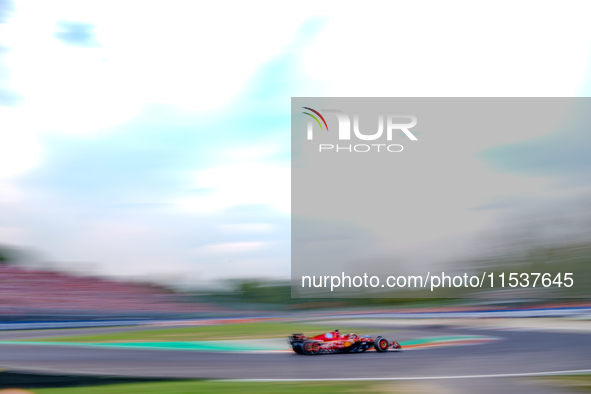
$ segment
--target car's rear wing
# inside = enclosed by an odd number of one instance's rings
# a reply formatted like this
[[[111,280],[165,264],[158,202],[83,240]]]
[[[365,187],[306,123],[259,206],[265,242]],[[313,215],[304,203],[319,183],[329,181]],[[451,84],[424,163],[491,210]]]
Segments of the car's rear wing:
[[[288,337],[288,341],[291,343],[296,342],[300,342],[305,340],[308,339],[304,334],[300,333],[295,333]]]

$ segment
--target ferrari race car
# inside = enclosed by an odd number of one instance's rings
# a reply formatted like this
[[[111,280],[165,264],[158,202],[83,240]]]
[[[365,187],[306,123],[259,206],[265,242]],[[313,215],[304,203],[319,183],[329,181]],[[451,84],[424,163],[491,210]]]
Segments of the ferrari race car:
[[[306,355],[311,355],[335,353],[360,353],[374,347],[377,352],[386,352],[390,349],[397,350],[401,350],[402,346],[396,342],[389,343],[385,338],[379,336],[373,339],[368,336],[361,337],[353,333],[344,335],[340,334],[338,329],[334,331],[315,336],[310,338],[300,333],[294,334],[288,337],[288,341],[295,353]]]

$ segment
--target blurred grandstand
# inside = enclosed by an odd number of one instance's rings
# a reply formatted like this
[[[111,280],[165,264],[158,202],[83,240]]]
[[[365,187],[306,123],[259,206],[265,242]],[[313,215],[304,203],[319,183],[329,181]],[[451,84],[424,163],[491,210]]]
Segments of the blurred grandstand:
[[[15,317],[41,319],[45,316],[53,318],[60,317],[148,317],[190,315],[213,311],[214,307],[202,303],[188,302],[180,295],[161,287],[149,284],[133,283],[101,278],[77,276],[73,274],[36,269],[22,268],[0,261],[0,319],[13,321]]]

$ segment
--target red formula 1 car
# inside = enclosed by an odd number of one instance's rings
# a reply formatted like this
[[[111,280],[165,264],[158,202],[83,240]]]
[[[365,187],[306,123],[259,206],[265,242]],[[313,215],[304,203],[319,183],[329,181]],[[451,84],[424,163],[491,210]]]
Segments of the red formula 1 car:
[[[289,336],[288,341],[295,353],[299,354],[310,355],[337,353],[360,353],[374,347],[377,352],[387,352],[389,349],[398,350],[402,349],[401,345],[396,342],[389,343],[385,338],[379,336],[374,339],[367,336],[361,337],[353,333],[344,335],[340,334],[338,330],[315,336],[311,338],[299,333]]]

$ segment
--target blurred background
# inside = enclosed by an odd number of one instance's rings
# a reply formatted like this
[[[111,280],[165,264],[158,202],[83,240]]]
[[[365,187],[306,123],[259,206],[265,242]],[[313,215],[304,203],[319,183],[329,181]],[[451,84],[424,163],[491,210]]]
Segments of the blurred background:
[[[417,319],[430,326],[457,325],[453,319],[469,319],[482,329],[482,318],[499,318],[495,326],[540,329],[539,318],[553,318],[541,325],[553,328],[585,324],[589,318],[591,279],[591,142],[587,130],[553,128],[550,134],[535,129],[503,138],[500,144],[477,144],[460,162],[496,187],[464,195],[453,208],[454,232],[445,223],[426,234],[420,245],[399,251],[410,260],[423,258],[425,250],[441,250],[432,263],[458,270],[507,270],[522,272],[577,272],[576,289],[565,298],[541,297],[524,289],[474,293],[451,292],[442,299],[406,297],[394,299],[292,299],[290,292],[290,99],[297,96],[404,97],[587,97],[591,91],[591,26],[588,22],[590,3],[583,1],[472,2],[468,1],[267,2],[125,1],[36,1],[0,0],[0,319],[0,342],[29,338],[18,330],[53,329],[34,338],[55,337],[55,329],[139,325],[190,326],[184,341],[280,337],[290,334],[296,321],[302,330],[328,330],[336,317],[353,316],[352,331],[398,332],[397,321],[410,322],[399,334],[410,341],[429,334],[413,332]],[[83,392],[164,392],[275,391],[362,392],[370,387],[360,382],[274,386],[205,382],[205,386],[171,388],[173,384],[103,380],[101,384],[72,377],[66,365],[57,378],[23,374],[43,371],[37,351],[29,351],[30,360],[18,365],[19,352],[0,357],[0,394],[14,386],[40,393],[83,385]],[[436,386],[407,387],[395,384],[371,388],[379,391],[440,392]],[[527,393],[528,387],[508,388],[494,380],[479,388]],[[581,365],[553,369],[568,370],[591,369],[590,359],[580,356]],[[475,386],[448,386],[445,392],[473,392]],[[148,342],[172,340],[164,334],[141,339]],[[125,340],[115,337],[87,339],[94,343]],[[205,326],[223,327],[222,333],[203,331]],[[245,377],[202,373],[199,377]],[[463,375],[460,368],[437,373]],[[253,362],[253,377],[264,368]],[[480,362],[484,369],[491,369],[491,360]],[[369,314],[381,323],[364,322]],[[514,323],[515,316],[533,321]]]

